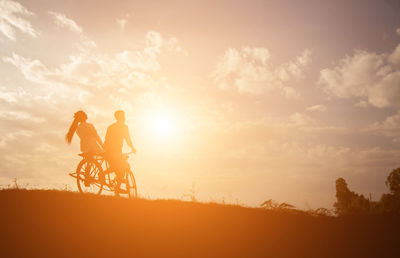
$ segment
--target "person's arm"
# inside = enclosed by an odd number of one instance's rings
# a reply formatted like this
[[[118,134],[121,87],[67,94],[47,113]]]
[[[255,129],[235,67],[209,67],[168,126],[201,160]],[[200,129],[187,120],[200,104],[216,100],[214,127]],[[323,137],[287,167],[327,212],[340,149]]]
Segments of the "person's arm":
[[[128,127],[126,125],[125,129],[125,133],[124,137],[126,142],[131,149],[133,153],[136,153],[136,149],[133,146],[132,141],[130,136]]]

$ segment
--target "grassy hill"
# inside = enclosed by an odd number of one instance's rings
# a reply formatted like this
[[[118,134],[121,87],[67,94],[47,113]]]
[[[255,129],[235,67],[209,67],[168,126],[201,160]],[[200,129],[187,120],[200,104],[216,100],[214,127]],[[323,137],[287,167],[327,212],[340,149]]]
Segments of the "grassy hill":
[[[361,216],[341,218],[325,217],[314,217],[303,214],[296,214],[235,206],[186,202],[171,200],[129,200],[120,198],[85,195],[70,192],[35,190],[10,190],[0,190],[0,230],[1,234],[0,257],[400,257],[400,217],[393,215]]]

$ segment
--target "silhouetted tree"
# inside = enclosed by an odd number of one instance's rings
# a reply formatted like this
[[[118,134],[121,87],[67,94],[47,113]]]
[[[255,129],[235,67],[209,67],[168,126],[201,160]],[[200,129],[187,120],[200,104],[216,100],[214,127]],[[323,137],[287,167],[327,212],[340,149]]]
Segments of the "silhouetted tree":
[[[398,196],[391,194],[383,194],[380,200],[380,210],[382,210],[384,212],[400,212],[400,200],[398,197]]]
[[[398,168],[393,170],[392,170],[387,179],[385,183],[389,188],[390,192],[394,195],[400,196],[400,168]]]
[[[336,195],[337,201],[334,203],[335,213],[339,215],[346,215],[360,213],[367,213],[370,209],[370,201],[362,195],[359,195],[354,192],[350,191],[345,180],[342,178],[338,178],[336,181]]]
[[[389,194],[383,194],[380,201],[380,205],[382,208],[384,212],[400,212],[400,168],[399,168],[392,170],[387,179],[385,183],[389,188],[390,192]]]

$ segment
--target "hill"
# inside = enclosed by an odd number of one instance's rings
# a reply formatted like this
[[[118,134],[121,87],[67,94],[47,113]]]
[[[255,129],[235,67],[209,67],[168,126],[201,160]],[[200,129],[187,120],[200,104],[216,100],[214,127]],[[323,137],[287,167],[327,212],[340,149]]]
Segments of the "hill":
[[[400,217],[395,215],[358,216],[338,218],[330,217],[314,217],[303,214],[267,211],[261,209],[236,206],[187,202],[172,200],[131,200],[104,196],[84,195],[72,192],[33,190],[0,190],[1,218],[0,226],[1,232],[0,257],[400,257],[399,241]]]

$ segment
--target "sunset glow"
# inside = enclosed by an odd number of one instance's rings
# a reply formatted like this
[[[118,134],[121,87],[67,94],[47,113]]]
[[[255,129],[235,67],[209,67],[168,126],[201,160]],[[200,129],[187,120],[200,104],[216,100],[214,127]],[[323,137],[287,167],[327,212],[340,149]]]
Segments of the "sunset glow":
[[[178,123],[177,118],[173,114],[173,113],[167,110],[156,110],[148,112],[147,117],[147,125],[152,137],[159,139],[157,140],[166,141],[178,137],[178,127],[177,129]]]

